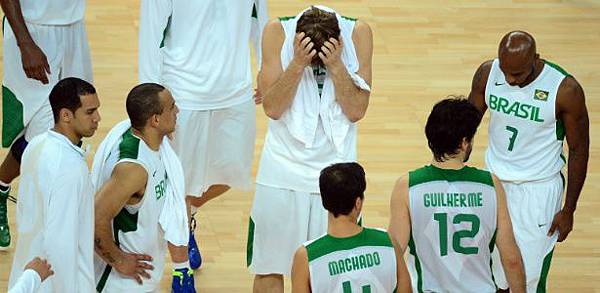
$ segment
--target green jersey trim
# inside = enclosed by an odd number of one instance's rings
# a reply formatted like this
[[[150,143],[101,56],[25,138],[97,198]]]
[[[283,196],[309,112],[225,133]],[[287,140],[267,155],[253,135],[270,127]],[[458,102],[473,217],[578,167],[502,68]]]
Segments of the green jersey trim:
[[[115,244],[118,246],[120,245],[119,236],[118,232],[121,231],[125,233],[135,231],[137,230],[138,216],[138,212],[131,214],[123,207],[119,213],[113,220],[113,231]],[[107,264],[100,278],[96,287],[96,292],[102,292],[105,286],[109,276],[112,270],[112,266]]]
[[[138,159],[139,149],[140,143],[140,139],[134,136],[130,127],[122,136],[122,140],[119,145],[119,160],[126,159]]]
[[[473,167],[465,166],[461,169],[456,170],[454,169],[442,169],[431,165],[429,165],[409,172],[409,187],[413,187],[420,184],[436,181],[461,182],[471,182],[485,184],[494,187],[493,179],[490,172],[478,169]]]
[[[159,48],[163,48],[165,46],[165,42],[167,35],[168,32],[171,24],[172,16],[169,16],[166,27],[165,27],[163,31],[163,35],[160,43]]]
[[[337,251],[350,250],[359,247],[372,246],[393,247],[391,241],[387,232],[369,228],[364,228],[361,232],[353,236],[344,238],[336,238],[327,234],[307,245],[306,246],[309,262],[313,261],[321,257]]]
[[[422,293],[423,291],[423,280],[421,264],[418,256],[417,254],[416,247],[411,231],[411,233],[408,245],[409,247],[409,253],[414,256],[415,267],[417,274],[417,292]]]
[[[554,69],[558,71],[567,77],[573,76],[572,75],[568,73],[568,72],[558,65],[549,61],[545,60],[544,59],[544,63]]]

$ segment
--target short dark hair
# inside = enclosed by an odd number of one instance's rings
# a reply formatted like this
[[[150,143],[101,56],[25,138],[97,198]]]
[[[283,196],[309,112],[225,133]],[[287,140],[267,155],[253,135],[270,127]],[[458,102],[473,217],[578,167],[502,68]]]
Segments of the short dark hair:
[[[296,28],[296,33],[304,32],[306,37],[310,37],[312,42],[314,43],[314,49],[320,53],[322,45],[331,38],[339,39],[340,29],[338,21],[335,13],[329,12],[319,9],[312,5],[306,12],[304,12],[298,20]],[[317,53],[313,59],[313,64],[324,66]]]
[[[60,110],[65,108],[74,113],[79,108],[82,106],[81,100],[81,96],[91,94],[95,94],[96,90],[93,85],[86,81],[75,77],[69,77],[61,80],[53,87],[49,95],[49,98],[54,120],[56,124],[60,118]]]
[[[166,89],[163,86],[155,83],[144,83],[134,87],[129,93],[126,100],[126,109],[133,128],[140,130],[144,128],[149,118],[156,114],[162,114],[163,108],[160,102],[159,93]]]
[[[448,96],[447,98],[435,104],[428,118],[425,128],[425,133],[428,141],[428,145],[432,152],[436,161],[441,162],[445,161],[448,156],[452,156],[458,154],[463,138],[470,142],[473,138],[482,119],[482,113],[473,105],[461,96]]]
[[[364,192],[366,188],[366,182],[364,169],[357,163],[354,162],[350,163],[339,163],[331,165],[322,170],[320,174],[319,183],[323,206],[336,217],[340,215],[349,215],[353,209],[357,198],[364,199]]]

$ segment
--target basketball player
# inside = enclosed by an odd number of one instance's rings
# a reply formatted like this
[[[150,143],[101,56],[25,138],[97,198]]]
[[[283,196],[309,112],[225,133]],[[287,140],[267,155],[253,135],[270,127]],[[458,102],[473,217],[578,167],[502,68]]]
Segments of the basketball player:
[[[50,92],[49,101],[55,123],[53,128],[34,138],[23,155],[22,174],[19,186],[19,200],[17,206],[17,223],[18,239],[9,281],[9,288],[15,285],[22,274],[26,263],[38,256],[46,258],[53,266],[55,276],[42,284],[38,292],[90,292],[94,291],[93,258],[93,189],[85,156],[86,152],[80,147],[82,138],[92,136],[96,131],[100,117],[98,110],[100,104],[94,87],[86,81],[76,78],[67,78],[58,82]]]
[[[419,292],[495,292],[496,288],[491,269],[491,250],[497,245],[505,269],[509,272],[507,276],[513,292],[525,292],[525,278],[520,252],[515,242],[502,185],[492,173],[464,165],[472,151],[473,139],[481,119],[481,113],[466,100],[461,98],[450,98],[437,103],[428,118],[425,129],[428,145],[434,156],[430,165],[411,171],[396,182],[391,199],[390,233],[403,248],[409,247],[409,268],[412,278],[412,286]]]
[[[250,49],[249,42],[254,41],[258,64],[260,64],[259,48],[260,34],[267,20],[266,0],[236,0],[232,1],[212,0],[199,1],[141,0],[139,46],[139,82],[154,82],[165,85],[172,93],[181,112],[178,116],[177,129],[174,134],[173,145],[184,167],[186,191],[192,211],[233,187],[249,190],[251,186],[251,173],[256,128],[251,69]],[[192,229],[189,244],[191,266],[195,269],[200,266],[201,260]],[[192,218],[192,228],[196,225]]]
[[[33,293],[38,291],[41,284],[43,282],[50,276],[54,274],[49,263],[45,260],[38,257],[35,257],[26,265],[23,273],[16,283],[7,293]]]
[[[364,169],[357,163],[339,163],[330,166],[321,171],[319,182],[323,206],[328,210],[328,225],[327,234],[304,243],[295,253],[292,270],[292,292],[352,292],[360,289],[364,292],[411,292],[410,278],[400,251],[396,245],[395,249],[388,234],[383,230],[364,228],[358,225],[357,221],[362,209],[366,184]]]
[[[489,141],[486,157],[487,168],[499,177],[506,191],[508,207],[513,223],[516,239],[522,253],[526,271],[528,292],[544,291],[555,243],[564,241],[572,229],[575,209],[586,176],[589,150],[589,123],[583,89],[573,77],[557,65],[539,58],[534,38],[526,32],[514,31],[505,35],[499,44],[498,59],[486,61],[479,67],[474,76],[469,100],[483,113],[490,108]],[[565,204],[560,209],[565,183],[561,171],[566,161],[563,155],[563,141],[566,136],[569,149],[568,180]],[[501,288],[507,288],[501,269],[495,266],[496,280]]]
[[[283,292],[283,275],[290,275],[294,252],[303,243],[327,232],[327,212],[323,207],[319,193],[318,178],[320,170],[333,163],[356,161],[356,122],[365,116],[370,96],[372,45],[372,34],[369,26],[364,22],[342,17],[329,8],[323,6],[309,7],[294,17],[270,21],[265,29],[263,41],[263,65],[259,75],[259,90],[263,95],[263,108],[270,119],[257,177],[256,191],[249,224],[248,249],[248,265],[251,272],[255,274],[254,292]]]
[[[3,83],[2,87],[3,107],[2,147],[10,147],[10,151],[0,166],[0,250],[7,248],[10,244],[10,235],[6,209],[7,199],[16,200],[9,195],[11,182],[18,176],[21,157],[29,141],[35,136],[44,132],[53,126],[52,112],[47,98],[54,85],[62,78],[74,76],[92,83],[92,67],[83,19],[85,6],[85,0],[1,0],[0,4],[6,17],[3,21]]]
[[[104,164],[101,173],[103,183],[96,195],[95,208],[95,248],[97,255],[95,260],[97,292],[157,292],[164,269],[164,262],[167,246],[162,225],[159,219],[167,200],[169,186],[172,182],[162,155],[163,138],[174,131],[178,109],[170,92],[160,85],[151,83],[135,86],[128,95],[126,102],[127,112],[131,123],[118,133],[119,138],[111,142],[113,134],[112,130],[100,148],[110,148],[105,158],[96,157],[93,165]],[[171,248],[174,271],[173,275],[178,282],[173,283],[174,292],[194,292],[193,272],[189,267],[186,249],[182,255],[174,255]]]

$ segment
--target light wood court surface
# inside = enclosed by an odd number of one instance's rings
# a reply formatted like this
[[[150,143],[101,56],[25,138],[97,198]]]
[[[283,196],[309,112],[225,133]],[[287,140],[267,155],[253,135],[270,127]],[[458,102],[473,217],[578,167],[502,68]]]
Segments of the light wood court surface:
[[[543,1],[457,1],[338,0],[321,2],[345,15],[356,17],[371,24],[374,34],[373,94],[367,115],[359,127],[359,159],[367,171],[368,183],[364,213],[366,226],[387,227],[389,212],[389,194],[396,178],[408,170],[428,163],[430,155],[423,132],[424,123],[433,103],[449,94],[468,94],[473,72],[482,61],[495,57],[499,40],[506,32],[516,29],[528,30],[536,37],[540,55],[559,64],[576,77],[585,89],[591,124],[591,156],[587,181],[576,213],[575,228],[565,243],[558,245],[553,258],[549,279],[549,292],[600,292],[600,198],[600,167],[598,163],[600,133],[596,127],[600,122],[600,1]],[[95,84],[102,103],[100,110],[103,119],[96,136],[87,141],[96,147],[114,123],[126,118],[124,103],[127,92],[137,83],[137,41],[139,2],[128,0],[88,0],[86,22],[92,54]],[[253,278],[246,269],[246,246],[248,218],[254,192],[231,191],[203,207],[197,215],[199,226],[196,232],[204,259],[203,268],[195,274],[197,287],[201,292],[250,292]],[[269,13],[271,17],[293,15],[314,2],[294,0],[270,0]],[[487,143],[487,116],[477,136],[471,164],[482,168],[484,151]],[[0,253],[0,291],[5,292],[16,240],[14,237],[11,249]],[[255,168],[264,141],[267,119],[260,109],[257,113],[257,137],[255,155]],[[8,203],[13,238],[16,233],[14,204]],[[171,276],[167,268],[163,280],[164,292],[169,290]],[[7,150],[2,150],[0,154],[3,159]]]

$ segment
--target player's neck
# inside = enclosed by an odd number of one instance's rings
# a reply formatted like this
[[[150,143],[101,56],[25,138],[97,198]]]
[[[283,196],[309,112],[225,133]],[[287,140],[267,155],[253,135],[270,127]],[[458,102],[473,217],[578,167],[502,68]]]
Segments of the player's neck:
[[[139,130],[132,128],[132,130],[133,134],[143,140],[150,149],[154,151],[158,151],[162,142],[164,135],[163,135],[152,129],[146,127],[145,129]]]
[[[52,130],[68,138],[69,141],[74,145],[79,146],[81,143],[82,136],[77,134],[74,130],[64,126],[60,124],[55,124],[54,128]]]
[[[361,232],[363,228],[357,224],[357,217],[352,215],[338,215],[338,218],[334,217],[332,213],[328,213],[328,227],[327,232],[330,236],[338,238],[344,238],[353,236]]]
[[[465,165],[463,156],[460,154],[456,155],[458,156],[451,157],[442,162],[439,162],[434,159],[431,164],[436,167],[442,169],[457,169],[455,170],[462,169]]]

